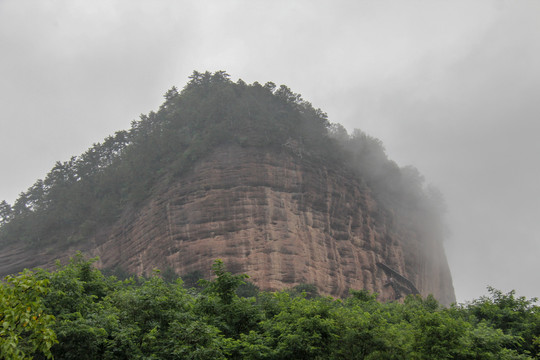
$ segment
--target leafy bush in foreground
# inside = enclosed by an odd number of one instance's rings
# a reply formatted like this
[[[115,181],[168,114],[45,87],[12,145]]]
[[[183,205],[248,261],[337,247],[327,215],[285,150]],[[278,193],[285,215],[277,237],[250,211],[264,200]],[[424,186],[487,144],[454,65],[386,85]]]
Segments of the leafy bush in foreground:
[[[58,359],[411,359],[540,359],[540,311],[534,300],[516,296],[513,291],[506,294],[490,288],[490,295],[467,304],[444,308],[431,296],[425,298],[410,296],[403,302],[378,303],[375,295],[362,291],[352,291],[349,298],[342,300],[297,293],[307,286],[271,294],[250,289],[251,297],[238,297],[237,291],[247,276],[228,273],[219,259],[213,265],[214,279],[201,281],[202,290],[186,289],[181,279],[171,283],[163,280],[158,272],[150,278],[132,278],[122,281],[113,276],[105,276],[79,255],[68,264],[52,272],[37,270],[6,278],[0,288],[0,356],[4,359],[43,359],[53,357]]]

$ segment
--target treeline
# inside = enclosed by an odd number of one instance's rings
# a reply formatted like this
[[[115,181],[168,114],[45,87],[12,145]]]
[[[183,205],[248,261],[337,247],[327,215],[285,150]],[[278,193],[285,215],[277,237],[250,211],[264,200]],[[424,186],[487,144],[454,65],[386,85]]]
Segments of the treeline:
[[[88,238],[98,229],[112,223],[127,209],[136,208],[149,197],[158,182],[173,181],[190,169],[193,164],[221,145],[231,142],[246,147],[262,147],[291,151],[300,156],[324,163],[352,168],[389,207],[400,206],[406,208],[426,206],[430,197],[439,201],[441,197],[433,197],[424,189],[423,180],[418,171],[410,167],[401,169],[387,157],[381,142],[357,130],[350,136],[340,124],[330,124],[326,114],[283,85],[278,87],[272,82],[247,84],[241,80],[233,83],[224,71],[212,72],[194,72],[186,86],[180,91],[174,87],[165,94],[165,100],[157,112],[141,115],[139,120],[133,121],[129,130],[118,132],[92,147],[83,154],[64,162],[58,162],[49,173],[20,195],[13,205],[4,201],[0,203],[0,243],[21,242],[34,245],[59,244],[70,245]]]
[[[433,297],[422,298],[410,296],[402,303],[378,303],[375,295],[362,291],[351,291],[349,298],[338,300],[296,290],[272,293],[260,292],[252,286],[246,294],[246,275],[234,275],[226,271],[222,262],[218,260],[213,267],[213,280],[201,280],[197,289],[185,287],[181,279],[170,282],[165,281],[157,270],[151,278],[132,278],[122,281],[113,276],[105,276],[79,255],[66,266],[59,266],[56,271],[35,270],[8,277],[0,285],[0,359],[78,359],[399,359],[540,359],[540,308],[531,300],[489,288],[490,295],[463,305],[443,309]],[[243,288],[244,296],[237,295]]]

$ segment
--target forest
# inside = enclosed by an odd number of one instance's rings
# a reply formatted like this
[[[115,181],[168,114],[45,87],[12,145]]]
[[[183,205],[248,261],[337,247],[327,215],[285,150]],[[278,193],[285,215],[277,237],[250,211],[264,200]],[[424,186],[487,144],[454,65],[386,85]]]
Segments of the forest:
[[[94,267],[94,260],[77,253],[66,266],[58,264],[55,271],[36,269],[5,278],[0,288],[0,358],[5,359],[261,359],[540,359],[540,308],[535,304],[536,300],[516,296],[514,291],[506,293],[490,288],[489,295],[465,304],[444,308],[432,297],[409,296],[402,302],[378,303],[376,294],[352,290],[349,297],[341,300],[320,296],[312,285],[304,284],[279,292],[261,292],[242,274],[232,275],[218,258],[214,263],[212,280],[200,280],[191,287],[173,274],[156,270],[151,277],[129,277],[122,280],[112,275],[106,275]]]

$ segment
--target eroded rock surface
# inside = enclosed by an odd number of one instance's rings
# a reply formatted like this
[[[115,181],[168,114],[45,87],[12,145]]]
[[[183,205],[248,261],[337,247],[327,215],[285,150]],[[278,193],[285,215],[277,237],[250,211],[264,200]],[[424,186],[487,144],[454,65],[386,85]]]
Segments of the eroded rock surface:
[[[98,265],[105,268],[120,267],[132,273],[149,274],[155,268],[173,268],[178,275],[200,271],[208,275],[213,261],[221,257],[230,272],[247,274],[263,290],[276,290],[302,283],[315,283],[321,293],[339,297],[347,295],[349,289],[364,289],[379,293],[380,300],[394,300],[396,296],[394,288],[387,285],[393,279],[375,264],[382,262],[410,280],[423,296],[431,293],[445,305],[455,301],[451,277],[442,245],[436,234],[420,228],[414,214],[397,214],[378,205],[369,188],[348,171],[331,164],[322,165],[287,149],[244,148],[237,146],[226,146],[219,149],[174,183],[157,186],[151,199],[137,211],[126,211],[120,220],[110,228],[104,229],[84,247],[85,252],[100,257]],[[19,253],[17,264],[50,266],[54,256],[52,251],[48,254]],[[64,257],[74,252],[64,251]],[[13,247],[8,252],[17,253]],[[6,272],[6,265],[0,271]]]

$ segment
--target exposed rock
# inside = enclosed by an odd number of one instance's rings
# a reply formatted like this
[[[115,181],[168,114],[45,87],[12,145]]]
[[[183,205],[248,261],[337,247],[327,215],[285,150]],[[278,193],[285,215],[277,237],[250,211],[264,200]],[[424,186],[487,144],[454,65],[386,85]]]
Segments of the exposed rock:
[[[100,258],[98,265],[104,268],[120,267],[135,274],[149,274],[154,269],[171,267],[180,275],[202,270],[207,276],[215,258],[222,258],[230,272],[247,274],[263,290],[276,290],[304,283],[315,283],[321,293],[339,297],[347,295],[349,289],[364,289],[379,293],[380,300],[394,300],[399,296],[392,286],[386,286],[391,278],[377,263],[385,264],[413,283],[423,296],[432,293],[443,305],[455,301],[451,277],[441,241],[417,225],[414,214],[396,214],[378,205],[368,187],[350,172],[331,164],[322,165],[289,149],[247,148],[230,145],[218,149],[173,184],[162,184],[156,187],[150,200],[137,211],[128,211],[111,227],[103,230],[83,250]],[[1,257],[0,272],[5,273],[21,266],[51,266],[53,253],[19,252],[12,245]],[[64,253],[64,257],[73,253],[73,249]]]

